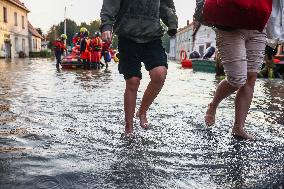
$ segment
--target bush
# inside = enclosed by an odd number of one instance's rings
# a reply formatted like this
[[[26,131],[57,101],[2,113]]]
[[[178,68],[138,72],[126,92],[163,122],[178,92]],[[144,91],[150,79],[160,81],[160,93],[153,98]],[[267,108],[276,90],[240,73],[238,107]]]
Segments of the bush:
[[[19,53],[19,58],[25,58],[26,56],[25,52],[21,51]]]
[[[39,52],[29,52],[29,57],[32,58],[50,58],[51,56],[51,52],[47,50],[43,50]]]

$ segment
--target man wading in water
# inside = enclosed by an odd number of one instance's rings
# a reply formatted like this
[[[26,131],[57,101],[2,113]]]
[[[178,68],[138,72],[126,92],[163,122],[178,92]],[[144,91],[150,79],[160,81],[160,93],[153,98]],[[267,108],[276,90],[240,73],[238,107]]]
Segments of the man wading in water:
[[[162,46],[161,38],[164,34],[164,30],[160,23],[161,18],[168,28],[168,35],[173,36],[177,33],[178,23],[173,0],[104,0],[101,12],[101,25],[102,39],[106,41],[111,41],[113,32],[117,34],[119,38],[118,48],[120,55],[119,72],[124,75],[124,78],[126,82],[126,87],[124,95],[125,127],[125,132],[126,136],[133,136],[133,119],[135,111],[137,92],[142,78],[141,67],[141,62],[143,62],[146,69],[149,73],[151,80],[144,94],[139,110],[136,115],[140,120],[140,126],[145,129],[148,129],[147,111],[154,100],[162,89],[167,73],[167,58],[163,47]]]

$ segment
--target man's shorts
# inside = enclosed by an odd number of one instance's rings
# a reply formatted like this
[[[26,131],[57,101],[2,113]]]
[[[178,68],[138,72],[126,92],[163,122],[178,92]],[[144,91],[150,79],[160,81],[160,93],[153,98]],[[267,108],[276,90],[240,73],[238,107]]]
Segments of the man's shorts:
[[[161,39],[155,40],[148,43],[137,43],[129,39],[121,37],[119,37],[118,47],[119,53],[119,63],[118,70],[119,68],[119,73],[124,75],[125,80],[129,79],[133,77],[138,77],[142,80],[141,66],[142,68],[141,62],[143,62],[147,71],[149,71],[157,67],[162,66],[168,68],[167,60],[167,56],[163,47]]]

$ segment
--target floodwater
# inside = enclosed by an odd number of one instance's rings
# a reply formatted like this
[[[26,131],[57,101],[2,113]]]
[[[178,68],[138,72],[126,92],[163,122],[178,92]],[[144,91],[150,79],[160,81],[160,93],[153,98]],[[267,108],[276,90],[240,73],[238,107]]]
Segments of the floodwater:
[[[218,82],[213,74],[197,73],[179,68],[178,64],[170,62],[168,79],[162,92],[149,111],[149,116],[151,123],[151,128],[146,131],[139,128],[137,120],[135,122],[136,137],[132,140],[127,140],[121,136],[123,132],[123,97],[124,81],[122,76],[118,74],[117,65],[111,65],[109,70],[95,71],[74,70],[64,71],[56,70],[53,60],[34,59],[8,61],[0,60],[0,189],[80,189],[107,188],[152,189],[156,188],[181,189],[208,189],[221,188],[228,189],[251,188],[284,188],[284,82],[280,80],[257,80],[255,95],[247,121],[247,130],[256,136],[257,141],[243,141],[233,138],[230,133],[233,122],[233,114],[234,110],[233,97],[229,98],[222,103],[217,114],[217,123],[215,127],[209,130],[204,127],[203,116],[207,105]],[[138,105],[149,78],[145,71],[138,97]]]

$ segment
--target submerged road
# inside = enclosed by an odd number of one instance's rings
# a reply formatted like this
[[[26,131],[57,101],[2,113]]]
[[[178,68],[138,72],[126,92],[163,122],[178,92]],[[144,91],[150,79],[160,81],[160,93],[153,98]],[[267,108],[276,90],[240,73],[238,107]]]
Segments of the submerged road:
[[[215,127],[209,130],[204,127],[203,117],[208,103],[218,82],[213,74],[201,73],[194,73],[190,70],[180,69],[178,64],[170,62],[168,78],[163,90],[149,112],[151,127],[147,132],[139,128],[137,119],[135,123],[136,138],[132,141],[123,139],[123,101],[124,79],[118,73],[116,64],[112,64],[108,70],[94,71],[77,70],[61,71],[56,70],[54,62],[50,60],[40,59],[32,59],[20,60],[16,59],[10,63],[0,59],[0,189],[71,189],[114,188],[145,189],[149,188],[208,189],[220,188],[229,189],[254,188],[284,188],[284,82],[280,80],[257,80],[255,94],[247,123],[247,130],[256,136],[257,141],[241,141],[233,138],[230,133],[233,122],[234,112],[233,96],[229,98],[222,103],[217,114],[217,123]],[[138,105],[149,78],[146,72],[138,95]]]

